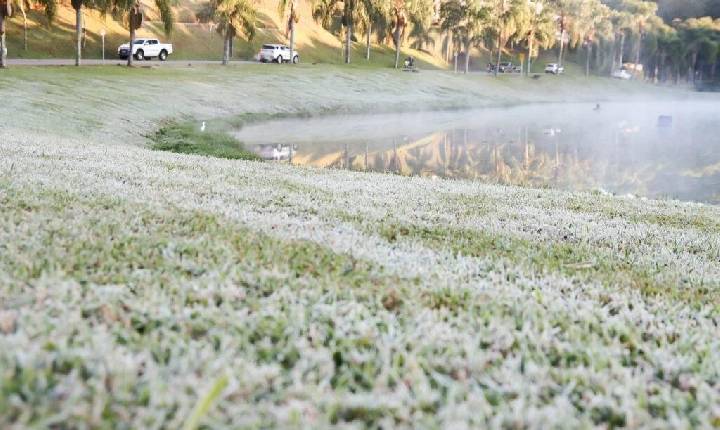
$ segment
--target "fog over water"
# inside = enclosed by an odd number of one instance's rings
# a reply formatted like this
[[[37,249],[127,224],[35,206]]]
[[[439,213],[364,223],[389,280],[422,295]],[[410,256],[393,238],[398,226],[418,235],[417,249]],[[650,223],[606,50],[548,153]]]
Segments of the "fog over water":
[[[336,116],[311,119],[287,119],[254,124],[237,131],[237,137],[249,147],[269,158],[287,159],[290,145],[295,146],[292,163],[324,167],[390,172],[401,174],[471,179],[489,182],[579,190],[603,190],[613,193],[655,198],[674,198],[684,200],[720,203],[720,104],[709,101],[703,102],[613,103],[589,104],[539,104],[517,107],[462,111]]]

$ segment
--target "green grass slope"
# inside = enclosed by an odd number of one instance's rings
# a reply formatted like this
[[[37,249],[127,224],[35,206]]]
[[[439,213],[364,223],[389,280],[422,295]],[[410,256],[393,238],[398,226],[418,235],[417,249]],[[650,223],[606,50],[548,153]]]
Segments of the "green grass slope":
[[[252,66],[130,70],[119,67],[57,68],[14,68],[0,73],[0,379],[0,428],[178,428],[194,423],[209,428],[714,428],[720,423],[717,321],[720,316],[720,210],[713,206],[415,178],[222,159],[149,150],[148,136],[168,118],[211,120],[210,127],[272,115],[484,106],[533,102],[703,97],[630,83],[578,78],[529,80],[329,67]],[[293,98],[267,87],[296,88]]]

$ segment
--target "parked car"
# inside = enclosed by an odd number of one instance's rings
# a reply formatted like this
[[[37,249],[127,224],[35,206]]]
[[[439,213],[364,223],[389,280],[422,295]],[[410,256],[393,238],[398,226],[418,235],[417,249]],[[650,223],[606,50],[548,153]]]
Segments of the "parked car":
[[[173,48],[172,44],[160,43],[158,39],[136,39],[133,43],[132,54],[135,59],[140,61],[145,60],[149,60],[156,57],[161,61],[167,60],[168,56],[173,53]],[[118,46],[118,55],[120,59],[127,59],[130,54],[129,42]]]
[[[513,73],[514,71],[514,65],[510,62],[503,62],[499,64],[498,69],[499,73]]]
[[[293,50],[292,55],[288,46],[280,44],[266,44],[262,46],[258,56],[258,61],[265,63],[268,62],[275,62],[279,63],[288,62],[299,63],[300,58],[297,51]]]
[[[545,73],[558,75],[564,73],[564,67],[556,63],[551,63],[546,65],[545,69]]]
[[[621,69],[617,70],[612,73],[612,77],[616,79],[628,80],[632,80],[633,76],[631,73],[624,69]]]

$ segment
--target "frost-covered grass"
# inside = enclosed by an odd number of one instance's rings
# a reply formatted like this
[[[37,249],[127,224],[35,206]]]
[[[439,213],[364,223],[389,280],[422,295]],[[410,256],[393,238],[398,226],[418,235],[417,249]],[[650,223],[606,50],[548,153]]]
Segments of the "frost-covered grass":
[[[40,119],[54,96],[32,92],[0,131],[0,428],[178,428],[195,419],[214,390],[228,383],[198,421],[210,428],[577,428],[626,426],[632,428],[712,428],[720,426],[720,207],[498,186],[476,183],[323,170],[151,151],[133,139],[139,109],[151,124],[161,116],[144,96],[115,101],[104,117],[118,128],[114,139],[109,126],[88,134],[71,128],[53,137],[55,118],[46,120],[46,131],[20,127],[22,114]],[[276,113],[292,105],[288,101],[247,99],[236,103],[208,96],[217,112],[239,111]],[[99,116],[94,110],[67,114],[71,126]],[[372,106],[380,89],[358,97],[357,105]],[[96,97],[82,87],[69,86],[87,98]],[[320,106],[321,95],[304,106]],[[212,74],[203,85],[213,90]],[[113,87],[97,92],[110,96]]]

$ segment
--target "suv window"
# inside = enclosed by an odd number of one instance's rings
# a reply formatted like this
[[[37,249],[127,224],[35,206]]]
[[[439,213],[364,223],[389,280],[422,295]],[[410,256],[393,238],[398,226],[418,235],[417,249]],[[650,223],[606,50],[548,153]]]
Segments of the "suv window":
[[[262,48],[263,49],[271,50],[275,48],[273,45],[263,45]]]
[[[150,40],[148,41],[150,45],[157,45],[159,43],[158,40]]]
[[[140,45],[144,44],[145,40],[143,39],[137,39],[132,43],[136,45]]]

